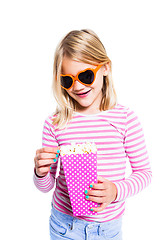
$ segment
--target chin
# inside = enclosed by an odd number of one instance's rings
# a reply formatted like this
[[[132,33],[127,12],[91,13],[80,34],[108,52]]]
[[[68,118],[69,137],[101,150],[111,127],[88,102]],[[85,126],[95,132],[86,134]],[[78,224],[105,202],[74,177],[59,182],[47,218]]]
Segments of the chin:
[[[78,102],[79,106],[82,108],[87,108],[91,106],[91,103],[85,103],[87,104]]]
[[[85,99],[81,99],[77,101],[80,105],[87,106],[91,105],[92,103],[92,101],[91,101],[88,99],[89,100]]]

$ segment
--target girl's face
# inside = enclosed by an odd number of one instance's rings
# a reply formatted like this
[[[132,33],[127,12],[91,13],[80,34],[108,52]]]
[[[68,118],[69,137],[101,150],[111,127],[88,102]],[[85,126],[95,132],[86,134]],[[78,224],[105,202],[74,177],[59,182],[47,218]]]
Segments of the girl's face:
[[[65,91],[77,102],[77,111],[86,114],[95,114],[99,112],[100,112],[99,108],[102,97],[103,77],[103,76],[107,76],[107,75],[109,71],[109,64],[104,64],[98,71],[96,75],[95,80],[92,85],[88,86],[81,84],[77,79],[71,89]],[[82,71],[88,68],[96,68],[96,66],[94,65],[87,64],[82,62],[74,61],[67,57],[64,57],[63,60],[62,68],[62,72],[64,75],[67,74],[74,76],[76,76],[78,72]]]

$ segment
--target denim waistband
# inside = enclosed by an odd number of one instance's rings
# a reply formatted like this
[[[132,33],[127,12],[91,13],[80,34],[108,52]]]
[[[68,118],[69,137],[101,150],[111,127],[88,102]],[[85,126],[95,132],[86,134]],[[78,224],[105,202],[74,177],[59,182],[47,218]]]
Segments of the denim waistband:
[[[52,207],[52,214],[57,217],[60,221],[65,222],[72,224],[76,223],[83,228],[86,226],[89,226],[89,228],[96,227],[96,226],[99,227],[97,226],[104,228],[108,228],[106,227],[111,228],[109,227],[115,224],[121,225],[122,221],[122,217],[120,217],[120,218],[105,222],[88,221],[71,216],[67,214],[61,212],[54,207]]]

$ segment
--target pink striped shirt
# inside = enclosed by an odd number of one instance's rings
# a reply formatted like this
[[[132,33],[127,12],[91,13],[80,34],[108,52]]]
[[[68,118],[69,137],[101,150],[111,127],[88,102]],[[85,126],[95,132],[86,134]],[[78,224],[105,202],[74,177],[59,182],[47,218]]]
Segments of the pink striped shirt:
[[[125,202],[126,198],[133,196],[150,184],[152,175],[142,128],[140,123],[135,113],[128,108],[118,104],[113,109],[104,111],[93,115],[85,115],[75,112],[72,119],[67,127],[63,129],[54,129],[52,122],[54,115],[49,116],[44,123],[42,146],[55,147],[69,144],[72,142],[80,143],[88,141],[96,143],[98,151],[97,162],[98,175],[114,182],[117,188],[117,199],[109,205],[106,209],[100,212],[95,216],[90,215],[78,217],[78,218],[90,221],[94,221],[103,222],[112,220],[118,218],[123,215],[125,208]],[[72,210],[62,165],[61,161],[59,156],[60,166],[59,175],[56,179],[56,185],[52,201],[55,208],[64,213],[72,215]],[[55,186],[55,177],[58,165],[57,163],[52,165],[52,169],[44,178],[38,178],[34,173],[34,182],[38,189],[43,192],[48,192]],[[132,175],[125,177],[126,164],[129,160],[132,171]]]

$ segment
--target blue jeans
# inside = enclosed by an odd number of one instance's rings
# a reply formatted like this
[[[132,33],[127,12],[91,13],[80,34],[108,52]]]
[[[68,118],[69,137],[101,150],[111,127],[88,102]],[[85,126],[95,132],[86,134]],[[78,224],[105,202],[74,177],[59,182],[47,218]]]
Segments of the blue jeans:
[[[107,222],[99,223],[101,222],[91,222],[83,220],[81,220],[63,213],[57,210],[53,207],[51,212],[50,221],[50,239],[53,240],[60,240],[64,239],[77,240],[122,240],[122,233],[121,228],[122,222],[122,218],[121,218]]]

